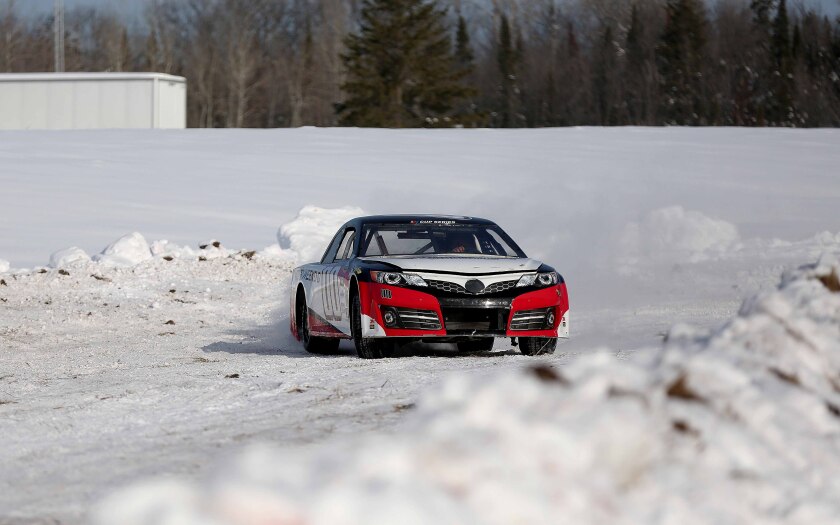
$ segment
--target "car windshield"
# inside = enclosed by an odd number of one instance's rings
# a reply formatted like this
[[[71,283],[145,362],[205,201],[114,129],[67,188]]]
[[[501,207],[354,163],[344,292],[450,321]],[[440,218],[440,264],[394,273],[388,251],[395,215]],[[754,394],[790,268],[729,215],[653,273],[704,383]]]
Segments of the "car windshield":
[[[364,229],[363,242],[360,248],[360,253],[362,257],[379,256],[396,256],[463,255],[475,254],[488,256],[511,257],[525,257],[525,255],[508,235],[496,225],[462,223],[450,224],[442,222],[430,224],[367,224]]]

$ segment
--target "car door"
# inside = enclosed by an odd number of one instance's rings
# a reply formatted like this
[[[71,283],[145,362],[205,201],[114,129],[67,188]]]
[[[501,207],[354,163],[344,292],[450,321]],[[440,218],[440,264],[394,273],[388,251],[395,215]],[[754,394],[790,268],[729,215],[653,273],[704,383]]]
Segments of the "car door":
[[[309,264],[303,267],[301,279],[309,283],[307,290],[307,303],[312,313],[316,315],[317,319],[310,323],[314,327],[316,323],[321,326],[326,320],[326,306],[324,302],[325,289],[328,285],[327,276],[344,235],[343,230],[336,233],[326,250],[322,258],[319,263]],[[321,331],[320,328],[315,328],[315,331]]]
[[[346,228],[335,251],[327,256],[332,259],[325,262],[323,269],[323,285],[320,289],[321,299],[325,319],[336,328],[348,336],[351,332],[348,301],[351,272],[350,271],[350,263],[355,254],[356,234],[355,228]]]

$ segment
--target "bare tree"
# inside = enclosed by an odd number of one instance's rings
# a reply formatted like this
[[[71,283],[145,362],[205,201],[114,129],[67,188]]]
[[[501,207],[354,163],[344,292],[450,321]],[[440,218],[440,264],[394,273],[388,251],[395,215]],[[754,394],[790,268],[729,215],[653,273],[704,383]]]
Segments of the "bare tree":
[[[16,14],[15,4],[15,0],[7,0],[0,13],[0,61],[0,70],[7,72],[14,72],[16,68],[22,44],[24,28]]]

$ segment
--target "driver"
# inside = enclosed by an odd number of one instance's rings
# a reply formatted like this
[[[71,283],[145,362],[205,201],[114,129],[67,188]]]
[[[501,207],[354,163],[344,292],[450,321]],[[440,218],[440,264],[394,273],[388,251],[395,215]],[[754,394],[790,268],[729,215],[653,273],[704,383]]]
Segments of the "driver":
[[[475,245],[471,234],[454,232],[448,235],[449,251],[451,253],[476,253]]]

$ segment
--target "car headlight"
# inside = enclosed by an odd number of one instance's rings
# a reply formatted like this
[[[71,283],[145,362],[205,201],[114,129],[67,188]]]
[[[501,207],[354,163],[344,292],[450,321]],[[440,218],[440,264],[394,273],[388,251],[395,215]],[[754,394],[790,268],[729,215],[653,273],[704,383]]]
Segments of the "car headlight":
[[[549,272],[545,273],[539,273],[523,275],[515,287],[519,287],[542,286],[542,287],[556,285],[559,280],[558,274],[555,272]]]
[[[395,286],[407,285],[409,286],[426,287],[429,285],[419,275],[390,272],[371,271],[371,277],[375,282]]]

